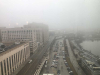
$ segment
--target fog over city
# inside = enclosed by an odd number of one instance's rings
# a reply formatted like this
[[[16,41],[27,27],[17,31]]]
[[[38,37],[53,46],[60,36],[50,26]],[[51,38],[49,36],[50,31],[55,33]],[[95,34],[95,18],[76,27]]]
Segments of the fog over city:
[[[100,75],[100,0],[0,0],[0,75]]]
[[[67,28],[76,28],[76,27],[84,29],[90,29],[88,30],[95,28],[99,29],[100,27],[100,0],[0,0],[0,26],[11,27],[19,27],[25,25],[25,24],[34,22],[47,24],[48,25],[50,29],[57,29],[62,28],[60,29]]]

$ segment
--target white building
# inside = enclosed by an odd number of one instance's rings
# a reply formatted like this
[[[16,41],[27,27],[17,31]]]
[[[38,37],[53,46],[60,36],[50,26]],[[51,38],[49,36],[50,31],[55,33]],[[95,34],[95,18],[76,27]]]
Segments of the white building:
[[[36,50],[38,46],[44,44],[48,42],[49,36],[48,26],[40,23],[31,23],[27,25],[22,26],[24,27],[14,28],[6,28],[2,30],[1,31],[2,38],[2,42],[9,42],[14,41],[14,42],[18,41],[22,42],[25,41],[29,41],[30,45],[30,52],[32,53]]]

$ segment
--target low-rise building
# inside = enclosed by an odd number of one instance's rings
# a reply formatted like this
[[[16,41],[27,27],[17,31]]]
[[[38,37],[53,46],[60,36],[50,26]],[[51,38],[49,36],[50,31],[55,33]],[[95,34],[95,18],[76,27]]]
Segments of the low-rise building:
[[[30,52],[29,43],[27,42],[23,42],[19,43],[21,42],[18,42],[14,43],[1,43],[0,46],[1,44],[0,51],[0,75],[12,75],[19,67],[20,66],[30,57]],[[5,45],[5,47],[4,49],[2,45]]]
[[[84,59],[83,58],[81,62],[83,63],[81,63],[83,68],[87,75],[100,75],[100,66],[96,63],[92,61]]]

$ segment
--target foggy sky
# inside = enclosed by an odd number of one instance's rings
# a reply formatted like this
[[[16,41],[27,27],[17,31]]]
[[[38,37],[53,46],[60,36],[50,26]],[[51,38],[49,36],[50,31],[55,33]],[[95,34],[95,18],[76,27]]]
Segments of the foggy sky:
[[[33,23],[31,22],[43,23],[49,25],[49,26],[51,29],[70,28],[83,28],[89,29],[96,28],[100,28],[100,0],[0,0],[0,26],[13,27],[17,27],[22,26],[28,23],[25,22]]]

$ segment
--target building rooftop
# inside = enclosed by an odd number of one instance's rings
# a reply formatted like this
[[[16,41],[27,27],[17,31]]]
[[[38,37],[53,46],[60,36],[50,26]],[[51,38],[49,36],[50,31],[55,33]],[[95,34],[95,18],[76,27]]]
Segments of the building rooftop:
[[[83,59],[82,61],[83,61],[86,66],[87,66],[90,71],[91,69],[92,74],[96,75],[100,75],[100,66],[99,66],[94,62],[87,60]]]
[[[23,45],[23,44],[27,42],[19,42],[21,43],[17,42],[19,43],[12,42],[8,42],[10,43],[4,42],[6,43],[0,43],[0,55],[1,55],[14,49],[15,48],[16,48]],[[1,45],[5,45],[5,48],[1,48]]]

